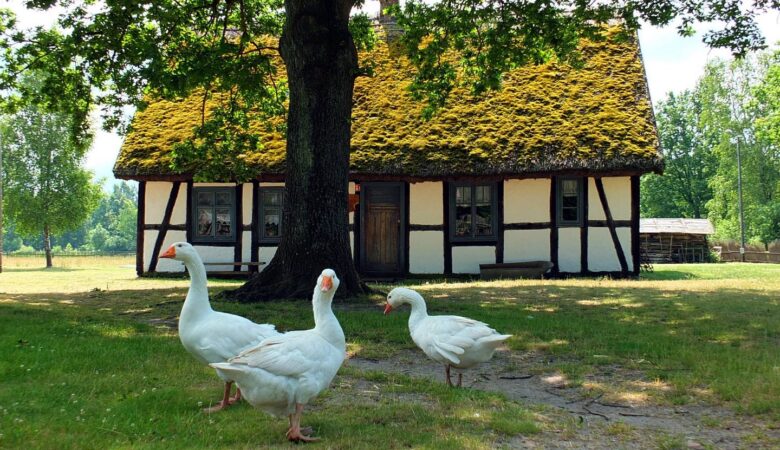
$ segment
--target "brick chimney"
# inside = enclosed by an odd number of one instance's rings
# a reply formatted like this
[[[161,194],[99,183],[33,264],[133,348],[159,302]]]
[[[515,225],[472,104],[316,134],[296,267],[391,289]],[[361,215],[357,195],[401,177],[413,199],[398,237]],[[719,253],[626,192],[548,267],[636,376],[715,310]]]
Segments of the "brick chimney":
[[[386,9],[391,6],[399,4],[399,0],[379,0],[380,6],[378,21],[384,29],[388,39],[392,39],[400,35],[401,31],[397,25],[394,17],[390,14],[386,14]]]

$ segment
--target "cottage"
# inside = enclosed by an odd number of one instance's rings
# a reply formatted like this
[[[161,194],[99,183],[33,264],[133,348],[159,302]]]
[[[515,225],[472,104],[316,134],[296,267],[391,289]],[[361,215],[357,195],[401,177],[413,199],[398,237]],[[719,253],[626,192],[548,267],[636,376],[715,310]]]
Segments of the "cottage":
[[[409,64],[382,45],[374,51],[375,76],[357,78],[355,87],[350,168],[350,231],[354,258],[359,271],[365,276],[402,276],[408,274],[478,274],[480,264],[542,260],[552,262],[551,276],[572,274],[630,276],[639,270],[639,176],[646,172],[662,172],[663,165],[638,42],[583,42],[584,67],[576,69],[557,63],[521,68],[506,74],[502,90],[475,97],[465,89],[457,89],[441,113],[426,121],[420,117],[423,106],[408,98]],[[139,180],[137,273],[183,271],[183,266],[156,257],[163,248],[173,241],[190,240],[214,270],[260,271],[273,257],[283,230],[285,137],[270,129],[258,128],[263,148],[245,157],[258,173],[253,181],[241,184],[193,182],[192,171],[173,172],[170,168],[171,146],[188,138],[201,119],[200,98],[193,97],[176,102],[158,100],[136,114],[113,171],[118,178]]]

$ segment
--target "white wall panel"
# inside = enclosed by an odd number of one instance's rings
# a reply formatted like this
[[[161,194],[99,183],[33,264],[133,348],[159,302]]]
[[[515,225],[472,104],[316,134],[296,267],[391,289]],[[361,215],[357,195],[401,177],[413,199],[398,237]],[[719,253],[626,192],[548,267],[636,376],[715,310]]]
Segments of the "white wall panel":
[[[610,272],[616,272],[621,271],[620,264],[612,238],[607,227],[591,227],[588,231],[588,267],[590,271],[597,272],[607,271]],[[627,262],[629,272],[633,270],[633,260],[631,256],[631,229],[626,227],[621,227],[617,229],[618,238]]]
[[[148,271],[149,266],[154,247],[158,234],[158,230],[146,230],[144,233],[144,271]],[[184,270],[183,264],[179,261],[168,259],[158,259],[156,272],[180,272]],[[174,243],[186,240],[186,231],[167,230],[166,236],[160,249],[160,253],[164,252],[169,247]]]
[[[504,182],[504,223],[541,222],[549,222],[550,198],[550,179],[525,179],[523,180],[508,180]]]
[[[559,272],[563,272],[575,273],[581,271],[581,258],[580,235],[580,228],[558,228],[558,240],[559,244],[558,257]]]
[[[550,229],[542,230],[508,230],[504,232],[504,262],[517,262],[543,260],[547,261],[551,260],[550,245]]]
[[[409,269],[410,273],[421,274],[440,274],[444,272],[444,253],[443,232],[437,231],[410,231],[409,262]]]
[[[631,214],[631,186],[630,177],[606,177],[602,179],[607,200],[612,216],[613,220],[630,220]],[[595,183],[594,178],[588,178],[588,196],[589,220],[606,220],[606,215],[602,206]]]
[[[442,225],[444,220],[443,215],[443,186],[442,182],[425,182],[421,183],[410,183],[410,214],[409,223],[419,225]]]
[[[460,273],[479,274],[479,264],[490,264],[495,263],[495,246],[479,246],[477,247],[468,246],[464,247],[452,247],[452,269],[453,273]]]
[[[242,220],[243,224],[250,225],[253,221],[252,213],[253,197],[253,187],[252,183],[244,183],[242,189]]]

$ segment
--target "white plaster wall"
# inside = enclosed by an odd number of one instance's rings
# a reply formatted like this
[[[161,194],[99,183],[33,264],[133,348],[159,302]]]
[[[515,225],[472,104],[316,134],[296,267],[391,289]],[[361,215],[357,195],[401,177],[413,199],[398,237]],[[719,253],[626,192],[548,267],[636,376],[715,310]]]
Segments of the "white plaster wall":
[[[243,231],[242,234],[242,257],[241,261],[246,262],[251,261],[251,248],[252,242],[251,235],[251,231]],[[246,271],[250,268],[247,266],[242,266],[241,269],[242,271]]]
[[[543,260],[547,261],[551,260],[550,245],[550,229],[544,229],[542,230],[508,230],[504,232],[504,262],[517,262]]]
[[[144,246],[143,250],[144,262],[144,271],[148,271],[156,240],[159,232],[156,230],[144,230]],[[179,261],[168,259],[158,259],[156,272],[182,272],[184,268],[183,264]],[[186,240],[186,231],[168,230],[160,250],[160,253],[164,252],[168,247],[174,243]]]
[[[550,179],[524,179],[522,180],[508,180],[504,182],[504,223],[539,222],[549,222],[550,198]]]
[[[444,272],[444,251],[443,232],[439,231],[410,231],[409,260],[409,269],[410,273],[421,274],[440,274]]]
[[[218,247],[202,245],[195,245],[194,247],[198,252],[204,263],[227,262],[234,262],[234,246],[226,247]],[[217,265],[213,265],[207,266],[207,271],[230,271],[234,270],[234,266],[231,264],[223,266]]]
[[[560,272],[581,272],[581,266],[580,232],[580,228],[558,228],[558,235],[559,248],[558,253],[558,264]]]
[[[273,258],[278,248],[279,247],[260,247],[259,249],[258,258],[260,262],[266,263],[258,268],[262,271],[266,267],[267,267],[270,262]]]
[[[162,223],[169,196],[173,185],[171,182],[146,182],[146,204],[144,218],[145,224],[158,224]],[[171,221],[171,225],[181,225],[186,223],[186,210],[187,194],[186,183],[181,183],[175,204],[172,212]]]
[[[594,272],[607,271],[612,272],[621,271],[619,260],[608,228],[604,227],[593,227],[588,229],[588,262],[589,270]],[[631,229],[627,227],[621,227],[617,229],[618,238],[627,262],[629,271],[633,271],[633,259],[630,254],[631,250]]]
[[[477,247],[468,246],[464,247],[452,247],[452,269],[453,273],[462,273],[479,274],[479,264],[490,264],[495,263],[495,246],[481,246]]]
[[[354,251],[355,247],[354,242],[354,232],[350,231],[349,234],[351,254],[354,259]]]
[[[252,214],[253,194],[254,194],[252,183],[244,183],[242,190],[242,223],[250,226],[253,220]],[[249,259],[244,259],[247,261]],[[246,242],[244,245],[246,246]]]
[[[411,183],[409,192],[410,198],[410,212],[409,223],[417,225],[443,225],[443,186],[442,182],[423,182],[421,183]]]
[[[630,220],[631,216],[631,186],[630,177],[604,177],[602,180],[609,207],[614,220]],[[606,220],[606,216],[596,189],[594,178],[588,178],[588,196],[589,220]]]

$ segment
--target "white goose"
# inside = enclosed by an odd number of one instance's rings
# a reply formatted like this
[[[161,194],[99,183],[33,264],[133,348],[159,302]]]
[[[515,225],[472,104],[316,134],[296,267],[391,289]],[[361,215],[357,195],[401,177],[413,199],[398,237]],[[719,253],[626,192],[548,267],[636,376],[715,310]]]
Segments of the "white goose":
[[[228,374],[242,390],[244,398],[255,407],[275,416],[287,415],[291,424],[286,435],[289,440],[308,442],[318,440],[308,435],[308,429],[301,431],[300,422],[304,405],[329,386],[346,356],[345,335],[332,310],[331,303],[340,282],[333,270],[325,269],[319,277],[312,298],[315,327],[309,330],[288,332],[265,340],[257,346],[247,350],[225,363],[216,363],[210,365]]]
[[[158,257],[175,259],[183,262],[189,272],[191,280],[190,287],[180,313],[178,328],[180,340],[187,351],[200,361],[206,364],[226,361],[230,358],[237,355],[243,350],[258,344],[264,339],[279,334],[271,324],[257,324],[241,316],[215,311],[211,307],[208,296],[206,271],[202,261],[196,250],[188,242],[176,242]],[[207,412],[216,412],[241,399],[241,391],[237,388],[235,397],[230,397],[232,378],[217,369],[217,374],[225,383],[223,398],[217,405],[203,410]]]
[[[404,303],[411,304],[411,312],[408,323],[411,336],[416,345],[431,359],[445,365],[446,383],[451,387],[450,368],[466,369],[491,359],[497,347],[512,335],[501,335],[484,323],[460,316],[428,316],[424,299],[419,293],[411,289],[399,287],[392,290],[388,295],[384,313],[387,314]],[[459,370],[457,386],[462,385],[462,374]]]

